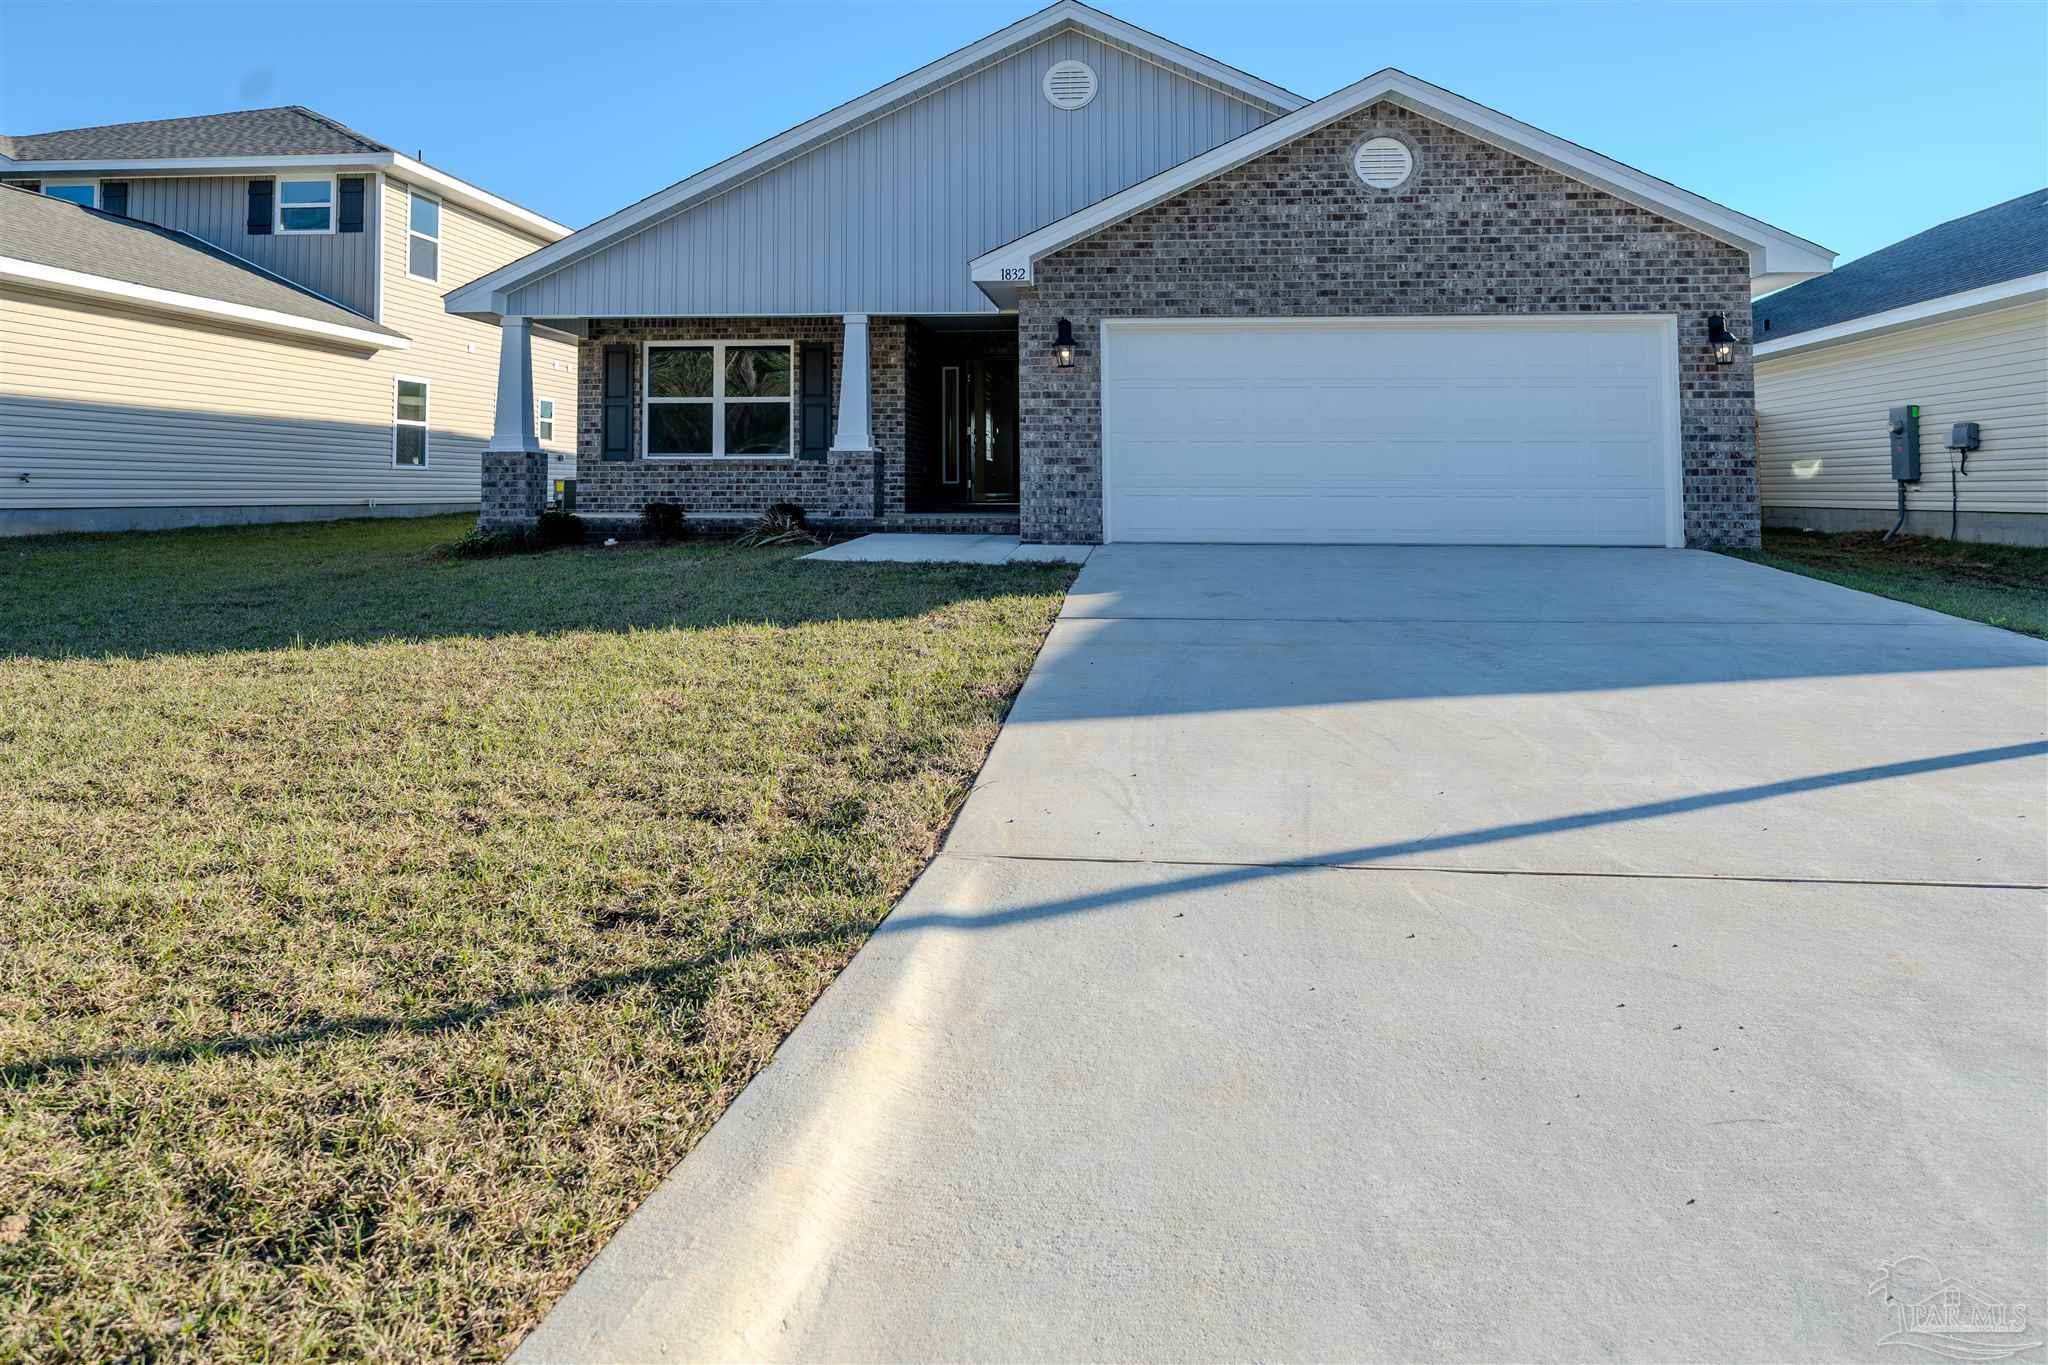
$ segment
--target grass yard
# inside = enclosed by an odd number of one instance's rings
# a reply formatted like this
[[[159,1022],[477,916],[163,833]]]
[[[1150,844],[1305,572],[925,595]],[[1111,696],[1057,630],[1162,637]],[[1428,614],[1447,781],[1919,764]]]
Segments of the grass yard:
[[[502,1356],[748,1081],[918,871],[965,792],[1055,613],[1071,569],[797,564],[795,552],[692,543],[461,562],[436,555],[467,518],[0,542],[0,1234],[0,1358],[437,1359]]]
[[[1953,542],[1937,538],[1903,537],[1886,544],[1878,532],[1830,534],[1766,530],[1762,550],[1729,552],[1748,560],[2037,637],[2048,637],[2048,549]]]

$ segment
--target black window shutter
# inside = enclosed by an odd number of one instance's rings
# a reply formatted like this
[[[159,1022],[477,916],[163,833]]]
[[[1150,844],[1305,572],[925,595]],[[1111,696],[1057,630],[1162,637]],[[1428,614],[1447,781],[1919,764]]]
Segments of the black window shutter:
[[[100,208],[105,212],[126,218],[128,211],[128,201],[129,185],[127,181],[101,181],[100,186]]]
[[[365,229],[365,178],[359,177],[340,177],[337,228],[340,233],[362,233]]]
[[[800,347],[800,390],[801,434],[800,457],[808,459],[825,459],[830,445],[831,347],[827,343],[805,342]]]
[[[273,209],[275,181],[267,178],[259,179],[252,178],[248,183],[248,210],[246,228],[248,235],[269,235],[272,231]]]
[[[603,404],[601,457],[605,460],[627,460],[633,457],[630,434],[632,347],[615,345],[605,347],[602,356],[603,372]]]

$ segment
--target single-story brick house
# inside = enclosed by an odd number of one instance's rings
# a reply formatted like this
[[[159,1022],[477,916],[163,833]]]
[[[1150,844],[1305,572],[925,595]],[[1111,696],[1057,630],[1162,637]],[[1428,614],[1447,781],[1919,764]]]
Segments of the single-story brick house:
[[[1016,530],[1030,543],[1110,540],[1698,545],[1754,544],[1759,525],[1748,323],[1751,296],[1827,272],[1830,251],[1399,71],[1386,69],[1313,102],[1076,2],[1061,2],[449,293],[448,309],[504,328],[498,426],[487,460],[484,523],[514,525],[534,515],[542,491],[522,355],[535,325],[579,337],[579,511],[628,518],[650,500],[680,500],[694,517],[750,517],[781,499],[847,528]]]

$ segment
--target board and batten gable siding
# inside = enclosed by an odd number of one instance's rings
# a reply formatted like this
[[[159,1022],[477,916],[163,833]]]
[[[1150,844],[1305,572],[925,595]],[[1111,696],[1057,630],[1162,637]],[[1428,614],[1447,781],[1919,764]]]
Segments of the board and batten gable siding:
[[[127,217],[182,230],[305,287],[367,317],[375,317],[378,261],[375,198],[366,184],[364,232],[356,233],[250,235],[248,231],[248,177],[172,177],[149,179],[126,177],[130,186]]]
[[[412,348],[369,353],[248,331],[226,324],[0,286],[0,524],[11,510],[111,508],[348,507],[403,504],[476,505],[480,496],[480,452],[493,429],[499,329],[444,313],[440,293],[532,250],[539,242],[444,202],[441,281],[430,284],[405,277],[405,188],[386,180],[382,194],[385,323],[412,339]],[[533,348],[537,395],[557,400],[557,473],[573,471],[576,391],[574,346],[536,337]],[[429,380],[429,463],[424,469],[393,464],[394,382],[401,375]]]
[[[1758,359],[1755,365],[1760,489],[1764,507],[1895,510],[1898,485],[1891,478],[1886,422],[1890,406],[1921,405],[1922,483],[1908,488],[1909,511],[1947,514],[1950,508],[1948,433],[1956,421],[1980,422],[1983,447],[1970,456],[1967,476],[1956,481],[1961,512],[2048,514],[2048,301],[2038,299],[1957,319],[1931,321],[1875,337]]]
[[[448,314],[442,295],[546,244],[542,239],[514,230],[445,199],[441,200],[439,280],[427,282],[408,276],[410,188],[388,175],[381,180],[383,207],[383,323],[411,339],[410,350],[381,352],[375,362],[390,376],[426,377],[431,381],[430,420],[435,442],[433,461],[459,464],[473,499],[480,485],[480,456],[494,425],[500,331],[496,325]],[[550,466],[573,465],[575,450],[576,347],[535,335],[531,347],[535,397],[556,400],[555,440],[543,444],[554,457]]]
[[[989,250],[1270,121],[1272,112],[1094,38],[1069,30],[997,61],[753,178],[509,293],[506,312],[537,317],[988,313],[995,309],[969,279],[968,261]],[[1048,67],[1066,58],[1086,61],[1099,77],[1096,97],[1079,111],[1055,109],[1040,86]]]

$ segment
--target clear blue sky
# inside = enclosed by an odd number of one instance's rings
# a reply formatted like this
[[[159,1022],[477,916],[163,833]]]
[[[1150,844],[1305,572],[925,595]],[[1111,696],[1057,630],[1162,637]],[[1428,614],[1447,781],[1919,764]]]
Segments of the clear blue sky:
[[[0,0],[0,130],[8,134],[298,102],[566,223],[579,226],[1031,12],[1036,3],[639,3],[213,4]],[[1390,64],[1855,257],[1933,224],[2048,184],[2048,0],[1989,3],[1525,3],[1106,0],[1116,15],[1312,98]]]

